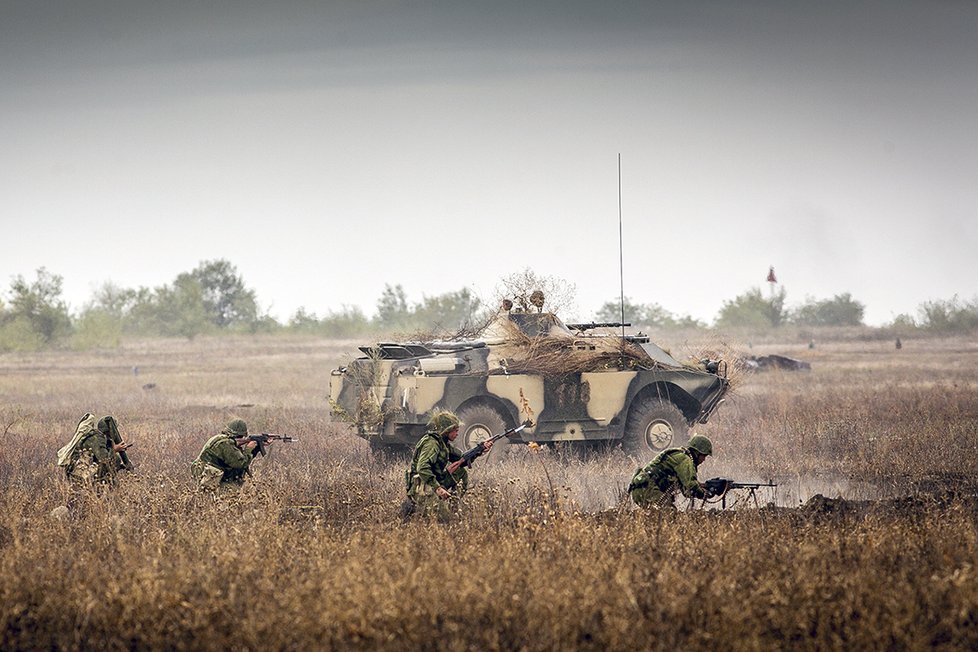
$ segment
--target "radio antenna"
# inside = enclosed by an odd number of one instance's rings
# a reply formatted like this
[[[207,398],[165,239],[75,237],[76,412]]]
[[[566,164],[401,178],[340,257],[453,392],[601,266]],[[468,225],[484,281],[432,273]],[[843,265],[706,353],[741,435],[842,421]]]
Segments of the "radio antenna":
[[[618,200],[619,234],[619,251],[620,273],[620,312],[621,334],[622,338],[621,345],[621,365],[624,369],[625,328],[624,301],[623,266],[623,247],[622,224],[622,207],[621,184],[621,156],[618,152]]]

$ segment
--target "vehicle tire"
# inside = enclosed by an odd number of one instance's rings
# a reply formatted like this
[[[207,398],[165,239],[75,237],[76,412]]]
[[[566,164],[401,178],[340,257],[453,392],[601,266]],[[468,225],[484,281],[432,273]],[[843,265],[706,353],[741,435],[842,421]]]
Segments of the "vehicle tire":
[[[461,423],[459,435],[455,445],[464,452],[495,434],[499,434],[510,427],[507,419],[495,408],[487,404],[477,403],[462,408],[457,415]],[[509,445],[509,441],[506,437],[494,442],[493,447],[489,454],[482,457],[492,460],[498,460]]]
[[[684,416],[678,408],[670,402],[656,398],[645,398],[633,403],[626,422],[622,443],[625,452],[643,464],[648,462],[660,452],[670,447],[679,446],[687,442],[688,424]]]

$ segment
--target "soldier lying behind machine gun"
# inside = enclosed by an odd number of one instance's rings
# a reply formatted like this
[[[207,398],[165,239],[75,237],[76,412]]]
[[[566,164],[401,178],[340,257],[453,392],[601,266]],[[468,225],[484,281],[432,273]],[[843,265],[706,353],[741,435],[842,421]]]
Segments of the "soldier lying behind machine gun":
[[[703,483],[709,497],[720,497],[721,501],[721,507],[726,509],[726,496],[729,491],[740,489],[747,489],[756,507],[757,505],[756,490],[761,487],[777,487],[777,483],[745,482],[739,482],[728,478],[716,477],[706,481]]]

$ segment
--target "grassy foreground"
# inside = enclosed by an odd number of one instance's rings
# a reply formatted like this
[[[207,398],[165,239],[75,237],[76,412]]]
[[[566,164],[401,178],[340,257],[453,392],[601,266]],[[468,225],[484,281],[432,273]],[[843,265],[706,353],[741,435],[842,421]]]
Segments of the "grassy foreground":
[[[329,371],[354,343],[243,338],[192,342],[147,342],[104,354],[46,354],[0,357],[0,423],[7,443],[0,460],[0,649],[639,649],[728,647],[736,649],[973,648],[978,644],[978,395],[972,371],[978,350],[966,342],[906,342],[899,353],[876,343],[823,343],[815,350],[771,349],[813,361],[811,374],[754,374],[700,432],[713,438],[717,451],[700,474],[776,480],[779,489],[761,498],[778,503],[761,509],[697,510],[671,515],[641,513],[619,499],[635,463],[616,451],[597,455],[571,450],[515,450],[498,464],[479,464],[460,520],[444,527],[399,522],[403,463],[372,457],[366,444],[328,421],[324,397]],[[50,516],[67,498],[53,459],[83,412],[116,414],[138,469],[112,496],[81,501],[67,519]],[[240,495],[216,502],[193,492],[187,467],[205,439],[233,415],[245,418],[254,431],[288,432],[301,440],[256,463],[255,476]]]

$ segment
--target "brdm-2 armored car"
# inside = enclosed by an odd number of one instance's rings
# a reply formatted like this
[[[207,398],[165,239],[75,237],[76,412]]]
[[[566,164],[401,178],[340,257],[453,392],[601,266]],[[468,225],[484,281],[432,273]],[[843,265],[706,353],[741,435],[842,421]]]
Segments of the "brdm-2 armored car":
[[[331,372],[330,399],[332,417],[347,421],[375,448],[412,446],[422,434],[433,409],[448,409],[457,413],[462,424],[458,444],[463,449],[530,418],[535,425],[520,432],[517,441],[542,443],[620,441],[626,452],[643,460],[666,448],[685,442],[690,426],[708,421],[729,388],[725,361],[709,360],[686,366],[642,335],[596,334],[596,324],[564,324],[554,314],[543,312],[500,311],[477,339],[427,342],[381,343],[360,348],[364,355]]]

